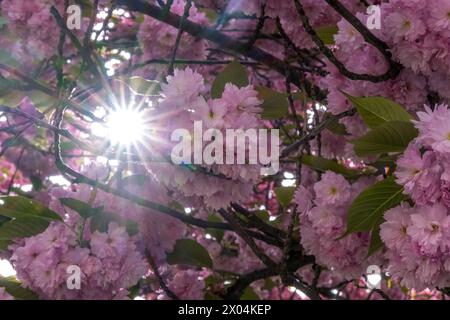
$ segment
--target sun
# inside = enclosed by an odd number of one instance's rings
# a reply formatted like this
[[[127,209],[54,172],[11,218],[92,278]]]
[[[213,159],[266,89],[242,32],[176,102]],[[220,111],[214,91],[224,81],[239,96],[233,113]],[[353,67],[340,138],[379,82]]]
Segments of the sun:
[[[129,146],[141,142],[145,136],[146,129],[144,117],[144,113],[131,107],[120,107],[110,113],[107,117],[106,125],[108,137],[112,145],[123,146]]]

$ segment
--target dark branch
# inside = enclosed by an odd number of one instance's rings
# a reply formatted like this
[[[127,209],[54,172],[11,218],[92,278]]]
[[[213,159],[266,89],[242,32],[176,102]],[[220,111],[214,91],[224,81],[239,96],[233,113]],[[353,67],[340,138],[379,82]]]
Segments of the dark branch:
[[[386,81],[397,77],[401,69],[401,65],[391,59],[391,54],[387,45],[372,34],[356,17],[337,1],[333,0],[324,0],[328,3],[362,34],[366,42],[370,43],[384,55],[389,64],[389,69],[381,75],[357,74],[347,69],[343,63],[336,58],[330,48],[327,47],[323,41],[317,34],[313,27],[309,24],[309,19],[306,14],[300,0],[294,0],[294,2],[304,28],[311,38],[328,60],[334,64],[341,74],[352,80],[362,80],[376,83]]]
[[[241,54],[265,65],[276,71],[284,77],[288,69],[291,69],[291,66],[286,64],[281,60],[261,49],[256,47],[248,48],[246,44],[236,40],[226,35],[219,31],[205,27],[187,20],[186,20],[181,27],[183,31],[193,36],[211,41],[218,45],[220,48],[232,51]],[[152,17],[158,20],[166,23],[176,28],[179,28],[182,17],[170,12],[163,16],[163,10],[159,7],[150,3],[147,3],[142,0],[118,0],[117,2],[132,11],[136,11]],[[305,80],[303,84],[308,94],[313,90],[318,93],[318,98],[324,99],[325,95],[318,87]],[[292,72],[292,83],[300,88],[302,84],[300,82],[301,77],[296,70]]]

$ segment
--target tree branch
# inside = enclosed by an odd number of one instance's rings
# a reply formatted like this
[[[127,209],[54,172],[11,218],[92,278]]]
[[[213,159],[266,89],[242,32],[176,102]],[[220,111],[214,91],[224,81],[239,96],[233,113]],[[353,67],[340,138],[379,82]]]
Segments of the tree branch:
[[[284,77],[287,70],[293,68],[279,59],[261,49],[256,47],[248,48],[245,43],[236,40],[216,30],[208,28],[192,22],[190,20],[186,20],[181,27],[183,31],[195,37],[205,39],[213,42],[223,49],[230,50],[248,57],[267,66],[276,71]],[[180,27],[181,16],[169,12],[163,16],[163,9],[150,3],[147,3],[142,0],[118,0],[117,2],[132,11],[136,11],[152,17],[158,20],[166,23],[176,28]],[[318,87],[305,80],[303,84],[308,94],[314,90],[318,93],[317,98],[324,99],[325,95]],[[292,83],[300,88],[301,86],[300,80],[301,78],[297,71],[292,71]]]
[[[376,83],[386,81],[397,77],[401,69],[401,65],[391,59],[391,54],[387,45],[372,34],[356,17],[337,1],[333,0],[325,0],[362,34],[366,42],[370,43],[384,55],[389,64],[389,69],[381,75],[357,74],[347,69],[344,64],[337,59],[329,48],[325,44],[310,24],[309,19],[306,14],[300,0],[294,0],[294,2],[304,28],[311,38],[328,60],[334,64],[341,74],[352,80],[362,80]]]
[[[158,269],[158,267],[153,257],[148,249],[145,249],[145,255],[149,263],[160,286],[168,297],[174,300],[180,300],[173,291],[172,292],[168,286],[167,286]]]
[[[323,121],[314,128],[313,130],[306,134],[298,140],[285,148],[283,150],[281,153],[281,157],[285,157],[295,151],[303,144],[315,138],[319,133],[330,125],[334,121],[345,117],[354,115],[357,112],[354,108],[349,110],[341,113],[335,116],[329,118]]]

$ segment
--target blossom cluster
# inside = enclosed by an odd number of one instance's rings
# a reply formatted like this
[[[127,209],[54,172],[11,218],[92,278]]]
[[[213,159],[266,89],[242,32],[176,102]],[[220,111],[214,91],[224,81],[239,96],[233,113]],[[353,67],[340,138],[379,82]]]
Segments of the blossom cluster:
[[[28,197],[57,213],[62,220],[50,222],[43,232],[16,239],[0,256],[10,261],[22,286],[44,299],[128,299],[137,294],[148,299],[187,299],[224,298],[240,280],[270,274],[245,286],[263,299],[308,299],[307,290],[294,289],[278,266],[286,266],[286,272],[325,299],[442,298],[450,286],[450,199],[450,63],[450,0],[339,0],[358,19],[366,25],[368,4],[379,4],[381,28],[370,31],[390,48],[387,54],[368,43],[360,32],[325,1],[299,0],[313,29],[322,36],[338,27],[329,51],[352,73],[380,76],[391,68],[387,55],[400,66],[398,76],[385,81],[363,81],[344,76],[341,67],[329,62],[305,30],[294,1],[193,0],[147,1],[156,12],[171,2],[169,21],[187,14],[189,32],[155,17],[127,9],[127,2],[99,1],[92,34],[84,34],[90,20],[84,16],[81,30],[72,31],[82,47],[62,32],[50,9],[53,5],[63,17],[67,2],[59,0],[0,1],[0,104],[3,111],[0,116],[0,193],[8,197]],[[280,129],[282,146],[297,146],[290,154],[281,156],[279,173],[271,176],[260,175],[265,164],[211,163],[195,161],[199,137],[202,153],[220,138],[194,135],[196,122],[223,135],[229,131]],[[353,140],[374,129],[359,115],[340,114],[353,108],[346,94],[356,97],[380,96],[393,100],[411,114],[418,134],[402,152],[385,152],[365,158],[355,155]],[[381,249],[368,257],[378,230],[349,233],[349,211],[359,193],[392,174],[404,197],[384,213],[380,229]],[[106,127],[117,110],[138,114],[143,133],[135,141],[117,142],[107,135],[96,134],[99,127]],[[374,264],[383,267],[382,291],[367,291],[366,267]],[[179,165],[172,160],[178,129],[188,134],[183,138],[191,147]],[[187,240],[205,261],[171,261],[178,259],[180,240]],[[73,290],[68,287],[69,266],[81,268],[81,290]],[[235,142],[224,140],[222,153],[236,155]],[[244,146],[246,157],[261,147],[249,138]],[[0,288],[0,300],[14,299],[8,289]],[[235,216],[235,223],[222,219],[224,209]],[[9,216],[3,217],[0,200],[0,233]],[[82,211],[62,200],[81,202]],[[150,84],[153,92],[137,92]],[[207,34],[198,32],[203,26],[212,29]],[[36,92],[51,100],[44,104]],[[56,186],[55,177],[66,184]],[[276,267],[264,262],[270,258]]]
[[[0,42],[1,46],[11,52],[13,58],[21,62],[25,71],[27,67],[36,67],[38,63],[44,59],[51,59],[57,52],[57,47],[55,44],[59,43],[60,34],[58,24],[50,9],[53,5],[57,10],[61,17],[65,16],[63,0],[32,0],[24,2],[10,0],[6,0],[1,3],[2,16],[7,20],[6,26],[4,26],[0,36]],[[66,36],[66,53],[72,53],[74,48]],[[88,24],[84,17],[79,17],[85,22],[81,24],[82,30],[86,30]]]
[[[346,230],[346,219],[350,205],[359,192],[371,183],[370,179],[362,178],[351,184],[341,175],[328,171],[322,175],[322,179],[314,184],[313,191],[301,186],[297,190],[294,200],[302,214],[301,215],[300,235],[302,244],[309,254],[314,255],[318,263],[327,267],[333,271],[335,275],[344,279],[352,279],[359,276],[365,272],[365,268],[373,262],[379,261],[376,256],[366,260],[367,253],[370,237],[369,233],[353,233],[342,238]]]
[[[243,129],[264,127],[258,113],[260,101],[256,90],[250,85],[240,88],[230,83],[226,84],[221,98],[212,99],[206,97],[206,88],[203,77],[198,73],[187,67],[185,70],[177,69],[174,75],[167,77],[167,84],[162,85],[162,91],[164,98],[159,104],[158,108],[159,114],[157,136],[152,152],[156,151],[163,155],[170,154],[174,144],[171,140],[171,134],[174,130],[183,128],[192,133],[194,121],[201,121],[205,129],[216,129],[222,131],[226,129]],[[218,209],[226,207],[233,201],[237,202],[246,200],[252,192],[251,183],[258,182],[260,171],[260,165],[248,165],[200,164],[207,170],[198,172],[182,166],[175,166],[169,163],[149,163],[148,167],[162,183],[172,190],[178,191],[180,201],[184,200],[186,204],[204,203],[206,207]],[[228,147],[226,141],[224,147]]]
[[[129,292],[126,290],[136,284],[147,272],[146,264],[136,245],[123,227],[110,223],[107,232],[93,232],[87,240],[83,235],[81,241],[77,236],[77,230],[82,226],[66,221],[68,225],[61,223],[52,223],[43,233],[23,240],[23,244],[13,245],[14,252],[11,259],[19,278],[25,287],[31,289],[45,299],[126,299]],[[68,287],[68,267],[73,265],[79,267],[81,271],[81,286],[79,291]]]
[[[260,5],[266,5],[267,14],[274,19],[278,17],[284,30],[289,37],[293,40],[295,44],[301,48],[311,48],[315,46],[309,35],[299,23],[299,18],[294,1],[285,1],[281,2],[273,0],[259,0]],[[303,0],[301,2],[312,26],[316,29],[320,29],[322,27],[327,27],[334,24],[338,21],[339,17],[336,11],[325,2],[320,2],[312,0]],[[348,0],[344,1],[340,1],[351,11],[355,13],[358,9],[362,9],[360,1]]]
[[[398,0],[380,4],[381,29],[370,30],[373,34],[387,43],[392,51],[393,59],[405,67],[397,78],[379,83],[346,79],[335,66],[329,63],[330,74],[324,79],[323,84],[329,91],[328,97],[329,109],[332,113],[338,114],[349,109],[351,104],[341,92],[345,92],[354,96],[379,96],[388,97],[412,111],[418,111],[427,101],[427,90],[436,91],[441,97],[449,99],[448,88],[445,84],[448,80],[449,73],[444,62],[449,53],[450,47],[446,33],[448,22],[448,1],[444,0],[436,2],[432,1],[427,2]],[[335,57],[344,64],[349,71],[361,74],[380,75],[386,72],[389,67],[387,61],[380,51],[363,40],[363,36],[349,23],[342,17],[338,24],[339,32],[334,36],[336,48]],[[364,23],[368,20],[368,15],[359,12],[356,16]]]
[[[411,143],[397,162],[398,166],[396,173],[398,183],[404,186],[404,193],[412,199],[416,205],[410,208],[407,204],[392,209],[385,214],[386,221],[381,227],[381,236],[388,249],[386,254],[389,260],[389,269],[392,275],[401,279],[405,286],[421,289],[436,285],[441,288],[449,285],[450,279],[448,275],[450,262],[450,230],[449,173],[448,162],[450,151],[449,139],[450,129],[449,125],[450,117],[450,111],[446,105],[436,105],[433,110],[429,107],[425,107],[425,112],[417,112],[419,120],[414,122],[419,131],[418,137]]]
[[[178,29],[145,15],[144,20],[140,25],[137,37],[142,49],[142,55],[139,59],[140,63],[153,59],[168,59],[172,57],[174,47],[178,34]],[[206,41],[185,34],[181,38],[177,46],[176,57],[182,59],[200,60],[206,58]],[[188,20],[202,25],[206,25],[208,22],[206,15],[198,10],[193,2],[189,10]],[[178,15],[183,16],[185,11],[186,1],[180,0],[175,0],[170,7],[170,12]],[[144,69],[139,71],[139,74],[147,76],[156,76],[160,70],[154,66],[150,65]]]

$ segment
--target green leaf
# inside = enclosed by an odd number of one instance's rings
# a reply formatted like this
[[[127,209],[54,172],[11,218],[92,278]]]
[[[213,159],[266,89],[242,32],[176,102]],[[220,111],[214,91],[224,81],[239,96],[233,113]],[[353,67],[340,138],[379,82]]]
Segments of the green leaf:
[[[2,250],[6,250],[8,247],[12,242],[11,240],[0,240],[0,251]]]
[[[9,92],[10,91],[15,89],[19,89],[23,87],[23,86],[20,82],[20,81],[13,79],[8,79],[1,76],[0,77],[0,93],[2,96]]]
[[[136,76],[125,79],[121,79],[122,81],[126,83],[133,92],[134,93],[138,95],[149,96],[153,95],[157,95],[161,91],[161,87],[158,81],[152,80],[147,80],[141,77]]]
[[[65,206],[77,212],[80,216],[84,218],[88,218],[97,214],[103,210],[103,207],[94,208],[92,207],[86,203],[76,199],[70,198],[59,198],[59,201]]]
[[[96,208],[94,208],[98,210],[92,217],[91,216],[90,227],[91,232],[99,231],[100,232],[108,232],[109,222],[115,222],[120,225],[125,227],[128,234],[132,236],[138,233],[139,229],[139,225],[135,221],[128,219],[122,217],[115,213],[103,211],[98,209],[102,208]]]
[[[258,97],[263,100],[261,116],[263,120],[264,119],[269,120],[282,118],[288,115],[288,110],[289,106],[287,98],[288,94],[278,92],[269,88],[261,86],[257,86],[256,90],[258,93]]]
[[[0,226],[4,223],[10,221],[11,219],[7,217],[3,216],[0,215]]]
[[[258,218],[267,223],[271,223],[270,218],[271,217],[270,213],[266,210],[255,210],[254,213]]]
[[[380,174],[386,172],[386,167],[390,171],[395,171],[396,167],[396,162],[398,158],[398,154],[396,155],[385,155],[381,156],[372,163],[368,164],[371,166],[377,169]]]
[[[132,175],[124,177],[121,182],[124,185],[133,185],[144,186],[147,180],[148,180],[148,176],[144,175],[136,174],[137,175]]]
[[[231,83],[239,87],[248,86],[249,82],[246,69],[238,61],[234,61],[229,63],[220,74],[218,74],[213,83],[211,89],[211,94],[212,98],[221,98],[222,94],[227,83]]]
[[[108,213],[104,212],[100,212],[92,217],[90,221],[90,231],[93,232],[97,231],[102,232],[107,232],[108,230],[109,223],[113,221],[113,218]]]
[[[318,28],[315,31],[319,38],[327,45],[332,45],[335,43],[334,39],[334,35],[338,33],[339,29],[338,29],[337,25],[333,25],[329,26],[326,26]]]
[[[371,231],[371,238],[367,256],[371,256],[372,255],[382,248],[384,245],[381,239],[380,234],[380,224]]]
[[[21,91],[17,90],[8,90],[0,93],[0,104],[1,104],[12,107],[16,107],[21,101],[25,96],[25,93]]]
[[[0,227],[0,243],[1,245],[0,250],[6,249],[8,245],[12,243],[14,239],[21,238],[25,238],[33,236],[41,233],[46,230],[50,222],[39,217],[25,216],[26,217],[16,218],[4,223]]]
[[[240,296],[240,300],[260,300],[260,298],[250,286],[248,286],[244,291],[241,297]]]
[[[355,153],[359,156],[374,155],[392,152],[401,152],[406,149],[410,141],[414,139],[417,136],[418,132],[412,123],[408,122],[394,121],[390,121],[380,125],[370,131],[364,136],[353,141]]]
[[[0,27],[1,27],[6,24],[7,24],[7,20],[3,17],[0,16]]]
[[[212,260],[208,252],[204,247],[194,240],[188,239],[182,239],[177,241],[174,248],[172,252],[167,254],[167,262],[172,265],[177,264],[181,264],[200,267],[205,267],[212,268],[213,264]]]
[[[40,191],[42,188],[42,181],[39,177],[35,176],[31,176],[29,177],[31,184],[32,182],[33,190],[38,191]]]
[[[206,289],[207,287],[221,283],[222,283],[225,281],[222,279],[223,278],[213,274],[205,278],[204,282],[205,284]]]
[[[277,286],[277,284],[270,278],[266,278],[265,281],[263,288],[265,290],[266,290],[270,291]]]
[[[63,154],[66,153],[67,153],[78,148],[77,144],[74,142],[70,140],[66,140],[61,142],[61,150]]]
[[[125,222],[125,226],[127,233],[131,236],[133,236],[139,233],[139,226],[137,222],[129,219],[128,218]]]
[[[217,10],[212,9],[208,8],[199,8],[199,11],[205,14],[206,17],[208,18],[209,22],[213,23],[217,21],[219,19],[219,15],[217,11]]]
[[[141,284],[139,280],[135,285],[130,288],[128,288],[129,293],[128,296],[129,299],[132,300],[138,296],[141,291],[142,282]]]
[[[216,238],[218,242],[221,242],[224,236],[224,234],[225,230],[221,229],[211,228],[207,228],[205,232],[211,235],[215,238]],[[208,221],[211,222],[223,222],[217,215],[211,214],[208,217]]]
[[[277,199],[282,207],[287,207],[291,202],[293,198],[296,187],[276,187],[274,190]]]
[[[6,149],[12,147],[13,147],[21,145],[22,142],[16,137],[12,136],[14,137],[6,138],[1,144],[1,146]]]
[[[19,196],[2,196],[0,199],[0,215],[12,218],[35,217],[40,218],[47,221],[51,221],[55,220],[62,221],[61,217],[56,213],[38,202],[25,197]]]
[[[11,56],[11,51],[0,49],[0,63],[7,65],[16,69],[18,69],[23,65]]]
[[[326,129],[337,135],[348,135],[348,133],[344,124],[340,123],[338,119],[334,118],[327,124]],[[329,113],[325,113],[324,117],[324,121],[330,119],[328,118],[333,116]]]
[[[385,211],[400,204],[404,198],[403,191],[403,187],[397,184],[392,176],[384,180],[376,183],[359,194],[350,207],[347,222],[347,229],[345,235],[355,232],[362,232],[375,230],[383,222],[383,215]]]
[[[94,10],[94,5],[93,7],[92,1],[88,0],[75,0],[75,3],[81,6],[81,8],[82,16],[85,17],[89,18],[91,17]]]
[[[210,292],[206,292],[204,296],[204,299],[207,300],[224,300],[219,296]]]
[[[38,296],[33,292],[27,289],[22,287],[20,282],[15,279],[15,277],[1,277],[0,275],[0,287],[3,287],[7,293],[8,293],[16,299],[19,300],[37,300]]]
[[[281,216],[275,216],[271,215],[269,211],[265,210],[261,210],[257,209],[259,210],[255,210],[251,213],[253,213],[255,217],[261,220],[267,224],[275,226],[279,226],[279,225],[282,221],[283,220],[278,218]],[[248,223],[249,219],[246,215],[242,215],[241,220],[247,221]]]
[[[389,121],[399,121],[410,122],[412,116],[400,105],[391,100],[381,97],[353,97],[344,93],[348,100],[350,100],[356,108],[361,117],[367,126],[372,129]]]
[[[349,179],[356,178],[362,174],[356,170],[348,168],[340,164],[333,160],[328,159],[321,157],[310,155],[303,155],[301,158],[301,162],[306,165],[316,170],[321,172],[330,171],[340,174]]]
[[[45,108],[52,106],[57,102],[57,98],[48,95],[42,92],[37,90],[34,90],[29,93],[27,93],[27,95],[31,101],[32,101],[36,108],[40,109]]]

